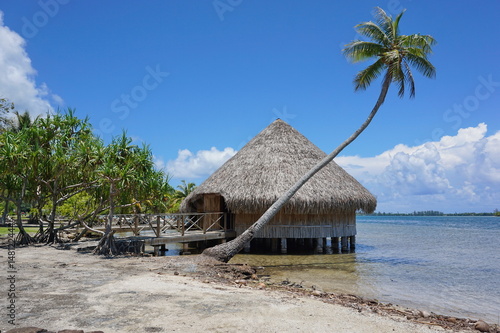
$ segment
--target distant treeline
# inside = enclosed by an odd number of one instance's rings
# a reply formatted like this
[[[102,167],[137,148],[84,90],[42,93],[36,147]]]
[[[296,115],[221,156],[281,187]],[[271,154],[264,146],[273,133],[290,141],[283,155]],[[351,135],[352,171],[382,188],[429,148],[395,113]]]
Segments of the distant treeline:
[[[438,211],[428,210],[430,211],[415,211],[411,213],[395,213],[377,212],[370,214],[359,214],[357,215],[370,216],[500,216],[500,215],[497,209],[492,213],[476,213],[472,212],[466,213],[445,213]]]

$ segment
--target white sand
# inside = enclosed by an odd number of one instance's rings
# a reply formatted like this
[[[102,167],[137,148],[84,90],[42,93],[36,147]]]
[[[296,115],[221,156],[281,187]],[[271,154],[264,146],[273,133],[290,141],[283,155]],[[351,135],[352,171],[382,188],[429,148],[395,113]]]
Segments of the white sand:
[[[16,319],[17,327],[35,326],[55,331],[65,329],[101,330],[106,333],[125,332],[328,332],[445,332],[443,328],[409,322],[401,318],[382,316],[369,311],[359,312],[355,309],[325,303],[312,297],[303,297],[282,291],[261,290],[206,282],[182,275],[198,270],[196,263],[180,264],[168,264],[169,258],[127,258],[105,259],[87,254],[80,254],[70,250],[62,251],[47,247],[16,249],[16,256],[16,290],[17,296]],[[2,305],[3,313],[0,325],[2,332],[15,327],[7,323],[6,307]],[[7,249],[0,254],[7,271]],[[178,271],[181,275],[174,275],[174,271]]]

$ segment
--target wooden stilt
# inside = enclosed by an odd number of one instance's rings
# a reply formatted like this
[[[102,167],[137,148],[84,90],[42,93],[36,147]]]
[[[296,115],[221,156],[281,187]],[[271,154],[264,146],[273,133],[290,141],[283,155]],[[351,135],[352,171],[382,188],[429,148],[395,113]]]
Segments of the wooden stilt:
[[[339,237],[332,237],[331,240],[331,247],[333,252],[338,252],[339,248]]]
[[[356,246],[356,236],[354,235],[349,237],[350,245],[350,249],[354,250]]]
[[[285,238],[281,238],[281,252],[282,254],[286,254],[287,252],[287,239]]]
[[[153,247],[154,251],[153,255],[155,256],[159,256],[159,246],[155,246]]]
[[[315,252],[316,253],[323,253],[323,239],[321,238],[316,238],[315,243],[316,243]]]
[[[342,237],[341,238],[341,249],[343,252],[348,251],[348,237],[346,236]]]

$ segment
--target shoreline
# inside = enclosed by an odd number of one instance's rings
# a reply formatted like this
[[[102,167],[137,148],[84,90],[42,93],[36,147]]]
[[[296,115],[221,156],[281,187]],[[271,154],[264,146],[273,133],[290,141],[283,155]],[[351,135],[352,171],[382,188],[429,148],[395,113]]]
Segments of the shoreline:
[[[166,332],[187,330],[191,332],[299,331],[304,332],[336,328],[336,332],[436,332],[475,331],[476,320],[445,316],[401,307],[355,296],[329,293],[287,285],[269,284],[259,278],[254,269],[248,265],[224,264],[199,255],[172,257],[123,256],[107,258],[46,246],[16,247],[17,274],[16,286],[17,290],[16,326],[9,325],[4,314],[0,327],[2,331],[14,328],[34,326],[50,330],[81,329],[86,331],[121,332]],[[7,268],[7,252],[5,246],[1,258]],[[490,325],[490,332],[500,332],[498,325]]]

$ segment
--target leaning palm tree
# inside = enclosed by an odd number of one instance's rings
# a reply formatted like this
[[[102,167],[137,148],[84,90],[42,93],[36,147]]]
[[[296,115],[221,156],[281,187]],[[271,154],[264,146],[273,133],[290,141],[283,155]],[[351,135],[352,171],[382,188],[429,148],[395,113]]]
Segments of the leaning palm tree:
[[[285,193],[250,227],[234,240],[205,250],[204,254],[225,262],[229,261],[235,254],[242,250],[245,244],[253,239],[254,235],[275,216],[278,212],[305,183],[320,170],[334,159],[339,153],[362,133],[370,123],[384,101],[392,83],[396,84],[398,88],[398,96],[402,98],[409,87],[411,99],[415,96],[415,85],[411,67],[414,68],[426,77],[433,78],[436,72],[434,67],[427,58],[432,51],[432,47],[436,42],[431,36],[418,34],[410,35],[400,35],[399,30],[399,24],[404,11],[394,19],[381,9],[377,7],[374,14],[376,22],[365,22],[355,26],[357,32],[372,41],[366,41],[356,40],[346,45],[343,52],[346,57],[354,62],[362,61],[375,58],[375,62],[357,74],[354,80],[355,90],[364,90],[378,77],[383,76],[382,88],[377,101],[370,114],[361,127],[331,153],[318,163],[302,177]]]

